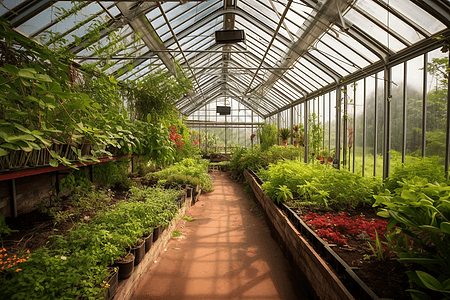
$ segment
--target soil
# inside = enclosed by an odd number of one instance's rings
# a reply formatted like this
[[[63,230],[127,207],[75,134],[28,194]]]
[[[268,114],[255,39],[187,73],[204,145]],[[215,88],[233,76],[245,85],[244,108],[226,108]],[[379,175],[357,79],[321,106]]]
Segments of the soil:
[[[14,253],[29,250],[32,252],[45,246],[49,240],[49,237],[55,234],[63,234],[72,227],[77,222],[86,216],[93,217],[96,213],[92,211],[80,212],[78,217],[72,216],[67,221],[56,223],[55,219],[41,209],[38,209],[28,213],[21,214],[16,218],[10,217],[6,218],[6,223],[11,229],[15,231],[8,235],[3,237],[0,241],[0,248],[4,248],[10,253]],[[111,189],[114,194],[113,201],[109,204],[113,204],[126,199],[127,191],[118,186]],[[63,211],[69,211],[73,210],[70,197],[61,197],[57,207]],[[44,208],[49,210],[50,206]],[[95,187],[98,188],[105,188],[103,187]]]
[[[410,287],[408,277],[405,272],[410,270],[407,267],[396,260],[392,252],[386,253],[387,259],[382,262],[373,257],[370,259],[364,259],[364,255],[372,255],[373,253],[368,244],[367,240],[351,235],[346,235],[347,245],[341,246],[334,245],[332,249],[351,267],[358,277],[381,298],[395,299],[396,300],[411,299],[410,293],[404,291]],[[368,206],[344,210],[350,215],[348,217],[363,216],[368,220],[381,218],[377,216],[375,209]],[[302,208],[291,208],[303,219],[310,211],[320,215],[324,215],[329,212],[333,215],[338,215],[341,211],[333,211],[335,212],[317,210],[318,209]]]
[[[120,263],[124,264],[132,261],[135,259],[134,255],[131,253],[127,254],[124,258],[119,258],[115,260],[116,263]]]

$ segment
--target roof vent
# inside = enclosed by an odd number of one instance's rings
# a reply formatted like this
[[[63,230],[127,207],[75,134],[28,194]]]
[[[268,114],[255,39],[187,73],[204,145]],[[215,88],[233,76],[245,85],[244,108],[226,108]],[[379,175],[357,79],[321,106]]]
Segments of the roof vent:
[[[215,34],[216,43],[221,44],[228,44],[233,43],[244,42],[245,40],[245,35],[244,30],[223,30],[221,31],[216,31]]]

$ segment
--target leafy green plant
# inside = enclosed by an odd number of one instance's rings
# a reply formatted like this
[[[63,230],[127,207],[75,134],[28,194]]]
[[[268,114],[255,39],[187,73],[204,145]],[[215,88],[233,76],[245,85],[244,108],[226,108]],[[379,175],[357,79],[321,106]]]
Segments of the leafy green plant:
[[[192,222],[196,220],[196,219],[189,217],[185,215],[181,217],[183,218],[181,219],[188,221],[188,222]]]
[[[291,133],[289,129],[287,128],[281,128],[278,132],[278,134],[282,141],[285,141],[290,137]]]
[[[354,207],[359,205],[370,204],[374,203],[372,195],[377,193],[381,187],[381,181],[374,178],[365,178],[344,170],[337,170],[328,166],[319,164],[307,164],[296,161],[290,161],[280,161],[275,164],[270,164],[267,170],[260,169],[259,174],[264,182],[262,187],[269,197],[276,197],[278,188],[284,185],[288,187],[294,194],[294,200],[290,204],[295,206],[297,202],[309,202],[318,203],[325,207],[329,205],[337,208]]]
[[[211,178],[207,172],[208,168],[208,161],[200,159],[189,158],[185,158],[180,162],[174,164],[165,169],[158,172],[152,173],[147,173],[147,179],[154,179],[165,180],[178,183],[178,184],[183,183],[199,185],[201,189],[206,192],[215,190],[212,183]]]
[[[281,202],[285,202],[289,199],[293,199],[293,195],[289,188],[285,185],[284,185],[277,187],[275,194],[275,198],[279,204]]]
[[[3,235],[7,235],[14,231],[13,229],[12,231],[6,223],[6,221],[3,215],[0,212],[0,238],[2,234]]]
[[[277,137],[276,139],[277,133],[277,128],[275,124],[264,123],[263,125],[260,125],[257,132],[260,143],[261,150],[263,151],[267,150],[270,147],[277,144]]]
[[[368,244],[372,252],[373,252],[373,256],[377,258],[380,261],[384,261],[385,259],[384,251],[381,240],[380,240],[377,232],[375,229],[375,247],[372,245],[370,241],[368,241]]]
[[[412,265],[416,270],[407,273],[411,281],[415,283],[418,288],[409,290],[414,299],[428,299],[426,288],[439,292],[443,295],[448,295],[450,276],[450,241],[447,237],[450,233],[450,187],[445,184],[429,183],[426,178],[415,177],[399,183],[402,185],[392,193],[388,191],[375,197],[376,201],[374,206],[379,207],[379,216],[392,218],[387,229],[392,231],[386,235],[390,247],[398,253],[399,260]]]
[[[441,164],[442,158],[436,157],[427,157],[421,158],[409,156],[408,155],[407,160],[404,164],[400,164],[395,167],[390,174],[390,176],[384,181],[385,187],[392,192],[396,189],[402,186],[401,182],[405,180],[409,180],[415,177],[420,177],[425,179],[431,183],[442,183],[446,182],[446,178],[444,170],[444,166]]]
[[[172,231],[172,238],[174,238],[179,237],[183,235],[181,232],[182,231],[177,230],[173,230],[175,231]]]

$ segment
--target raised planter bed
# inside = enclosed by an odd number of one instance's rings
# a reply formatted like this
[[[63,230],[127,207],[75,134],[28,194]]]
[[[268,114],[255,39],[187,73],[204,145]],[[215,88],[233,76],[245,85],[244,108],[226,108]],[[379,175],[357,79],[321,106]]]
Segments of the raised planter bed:
[[[266,214],[267,221],[274,231],[286,255],[293,261],[306,277],[320,299],[380,299],[353,271],[331,248],[331,247],[315,234],[290,208],[283,204],[278,207],[263,191],[261,187],[261,182],[254,172],[245,170],[244,175],[252,188],[256,198],[263,208]]]

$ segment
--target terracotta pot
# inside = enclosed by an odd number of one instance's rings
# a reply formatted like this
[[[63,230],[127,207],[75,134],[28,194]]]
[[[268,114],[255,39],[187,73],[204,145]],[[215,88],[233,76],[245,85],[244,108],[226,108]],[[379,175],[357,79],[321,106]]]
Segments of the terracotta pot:
[[[134,262],[135,258],[133,254],[131,253],[126,257],[128,258],[123,258],[115,260],[114,265],[114,266],[119,268],[118,275],[119,279],[125,279],[131,276],[134,270]]]
[[[142,238],[141,240],[139,240],[137,244],[131,249],[131,254],[132,252],[135,257],[134,264],[136,266],[141,262],[145,255],[145,242]]]

